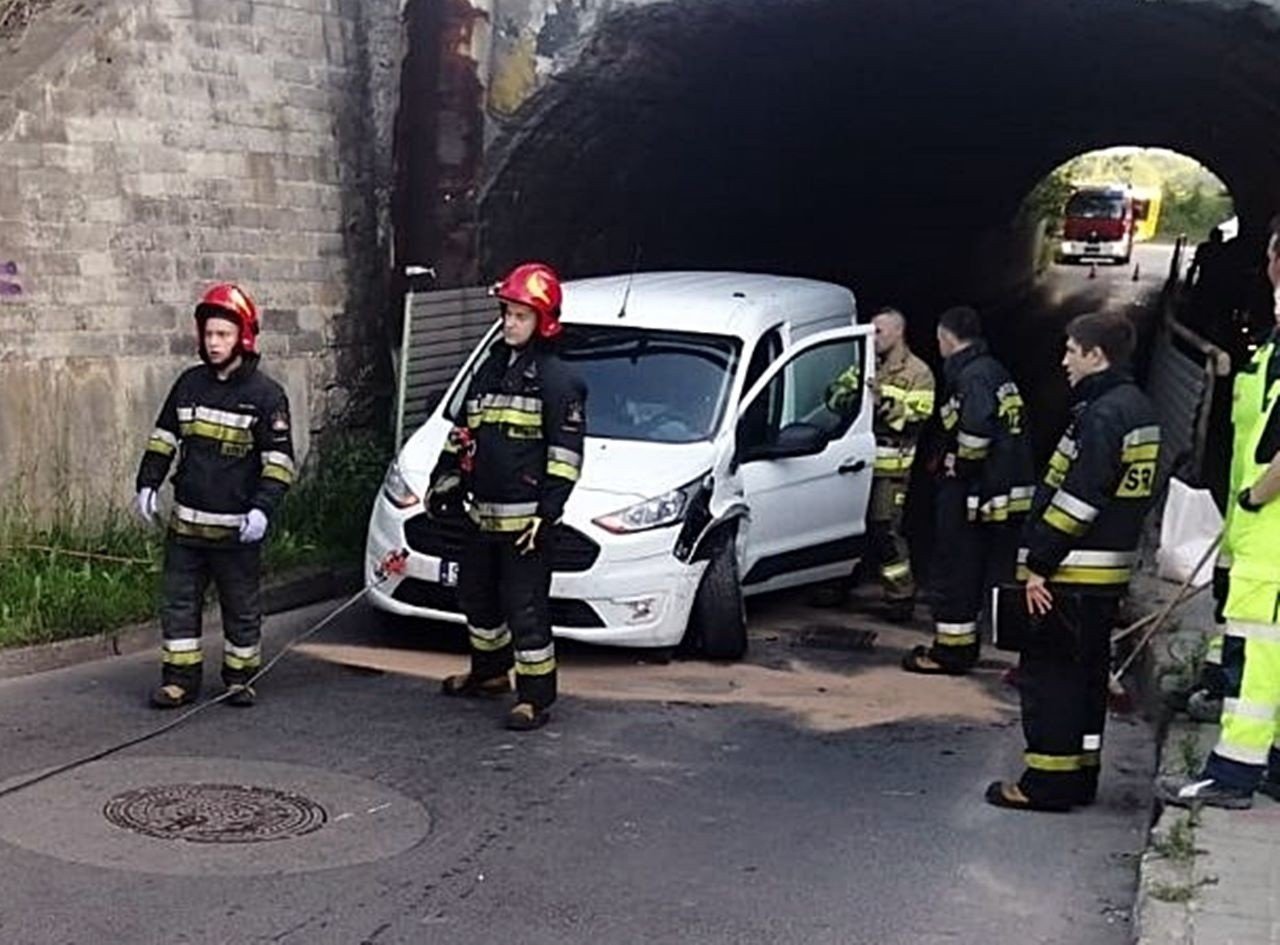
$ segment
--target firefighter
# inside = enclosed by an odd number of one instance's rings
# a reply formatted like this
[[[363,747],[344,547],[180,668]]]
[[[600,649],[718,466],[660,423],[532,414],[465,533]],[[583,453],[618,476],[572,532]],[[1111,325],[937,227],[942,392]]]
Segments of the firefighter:
[[[1004,366],[991,355],[981,333],[980,315],[970,307],[955,307],[941,314],[936,334],[943,359],[944,398],[940,413],[942,432],[941,457],[934,462],[938,478],[935,506],[936,528],[934,634],[932,646],[916,646],[903,660],[904,670],[925,674],[964,674],[977,662],[980,649],[978,623],[988,588],[1013,576],[1017,547],[1017,526],[1030,508],[1033,490],[1033,459],[1024,421],[1025,406],[1019,389]]]
[[[1095,801],[1107,705],[1111,634],[1119,600],[1128,586],[1145,517],[1157,491],[1161,434],[1154,406],[1127,371],[1136,336],[1128,320],[1116,314],[1086,314],[1069,323],[1063,363],[1073,395],[1072,417],[1038,485],[1019,554],[1018,581],[1025,582],[1024,597],[1031,624],[1020,657],[1019,676],[1026,750],[1024,772],[1018,782],[993,782],[986,791],[989,804],[1020,810],[1066,810]]]
[[[432,478],[430,505],[460,493],[475,528],[465,547],[459,569],[459,597],[469,625],[470,671],[444,679],[442,690],[447,696],[476,697],[499,695],[510,691],[509,669],[515,668],[517,699],[507,718],[506,727],[524,732],[544,725],[556,696],[556,663],[549,611],[553,531],[582,469],[586,390],[555,353],[555,340],[560,334],[561,285],[555,271],[540,262],[517,266],[494,290],[502,309],[502,338],[494,344],[466,392],[465,416],[458,419]]]
[[[1166,802],[1181,806],[1207,805],[1233,809],[1251,808],[1254,793],[1259,790],[1280,800],[1280,619],[1276,602],[1280,600],[1280,578],[1275,549],[1280,543],[1280,413],[1276,408],[1280,391],[1280,238],[1280,217],[1271,222],[1266,268],[1274,291],[1274,310],[1277,326],[1270,339],[1236,377],[1233,394],[1234,441],[1231,479],[1239,491],[1228,519],[1230,566],[1224,611],[1226,622],[1221,658],[1224,693],[1219,741],[1199,775],[1187,781],[1163,781],[1159,791]]]
[[[911,619],[916,590],[911,568],[909,546],[902,532],[903,517],[920,428],[933,415],[935,388],[932,371],[908,348],[905,336],[906,318],[898,309],[884,307],[873,316],[877,362],[874,388],[876,455],[868,521],[871,549],[885,597],[888,618],[900,623]],[[860,401],[861,367],[855,364],[846,369],[826,391],[826,406],[835,413],[846,414]],[[849,581],[826,585],[810,598],[811,606],[836,607],[848,599]]]
[[[145,451],[137,477],[136,511],[148,525],[157,522],[157,496],[175,456],[174,502],[168,525],[162,583],[163,668],[161,684],[150,697],[156,708],[175,708],[196,699],[202,683],[201,622],[205,591],[211,579],[218,591],[224,631],[222,674],[232,706],[251,707],[257,696],[248,682],[261,665],[260,603],[261,545],[271,519],[295,475],[289,404],[284,389],[258,367],[259,313],[247,292],[232,284],[218,284],[205,293],[194,311],[201,364],[181,374],[165,401]]]
[[[909,546],[903,534],[903,518],[919,432],[935,410],[935,383],[931,369],[909,349],[905,336],[906,322],[904,315],[894,308],[882,308],[873,318],[877,364],[874,392],[874,427],[876,451],[868,524],[872,552],[876,560],[890,620],[908,621],[913,613],[916,589],[911,567]]]

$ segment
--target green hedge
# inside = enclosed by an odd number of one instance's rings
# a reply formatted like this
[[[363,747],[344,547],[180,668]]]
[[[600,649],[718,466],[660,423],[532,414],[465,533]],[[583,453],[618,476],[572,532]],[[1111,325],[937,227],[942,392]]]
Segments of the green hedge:
[[[97,633],[151,618],[157,613],[163,536],[138,525],[128,513],[119,510],[95,517],[80,509],[48,525],[34,526],[18,508],[0,515],[0,646],[22,645]],[[314,454],[274,520],[265,551],[265,570],[276,574],[307,565],[353,563],[360,559],[370,510],[390,455],[389,437],[359,432],[336,435],[326,440]]]

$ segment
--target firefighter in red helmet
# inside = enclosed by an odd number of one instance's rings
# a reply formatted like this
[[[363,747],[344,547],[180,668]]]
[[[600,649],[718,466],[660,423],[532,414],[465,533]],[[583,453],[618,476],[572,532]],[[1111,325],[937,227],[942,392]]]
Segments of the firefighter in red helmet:
[[[232,705],[251,706],[256,698],[249,681],[261,665],[259,595],[261,546],[269,521],[295,476],[289,404],[283,388],[258,368],[259,313],[251,297],[240,287],[224,283],[206,290],[194,312],[200,363],[180,375],[165,401],[144,452],[137,478],[136,510],[149,525],[157,521],[157,494],[175,459],[172,512],[169,517],[162,584],[163,663],[161,684],[151,695],[152,704],[160,708],[179,707],[197,698],[202,680],[201,620],[205,591],[211,580],[218,591],[224,631],[222,675]]]
[[[514,730],[532,730],[544,724],[556,695],[556,664],[549,611],[554,529],[582,469],[585,426],[585,388],[558,357],[554,341],[560,334],[561,285],[556,273],[544,263],[526,263],[515,268],[493,291],[501,303],[502,332],[469,385],[464,407],[433,474],[427,508],[438,508],[461,496],[473,526],[459,566],[459,597],[468,622],[471,653],[470,671],[444,679],[443,692],[450,696],[473,697],[500,695],[510,691],[509,670],[515,669],[517,700],[505,723]]]

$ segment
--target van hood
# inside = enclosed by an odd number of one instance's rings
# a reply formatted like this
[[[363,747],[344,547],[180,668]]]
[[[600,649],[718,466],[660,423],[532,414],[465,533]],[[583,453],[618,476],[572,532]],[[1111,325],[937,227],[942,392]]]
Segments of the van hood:
[[[717,452],[717,444],[709,441],[675,444],[588,437],[585,446],[583,472],[574,492],[587,491],[638,500],[649,499],[684,485],[712,469]],[[440,418],[433,418],[416,431],[401,451],[398,460],[403,474],[411,487],[421,495],[425,492],[451,425]]]
[[[675,444],[612,439],[588,438],[585,448],[583,472],[577,488],[641,500],[651,498],[683,485],[711,470],[716,452],[715,444],[707,441]]]

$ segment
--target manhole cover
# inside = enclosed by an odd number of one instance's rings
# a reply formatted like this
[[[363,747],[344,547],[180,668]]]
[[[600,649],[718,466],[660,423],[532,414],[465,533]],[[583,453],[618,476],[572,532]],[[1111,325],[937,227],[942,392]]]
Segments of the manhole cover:
[[[139,788],[116,795],[106,803],[103,812],[108,821],[117,826],[152,837],[197,843],[226,844],[264,842],[298,837],[316,831],[326,823],[327,815],[321,806],[303,796],[263,787],[216,784],[179,784]]]

